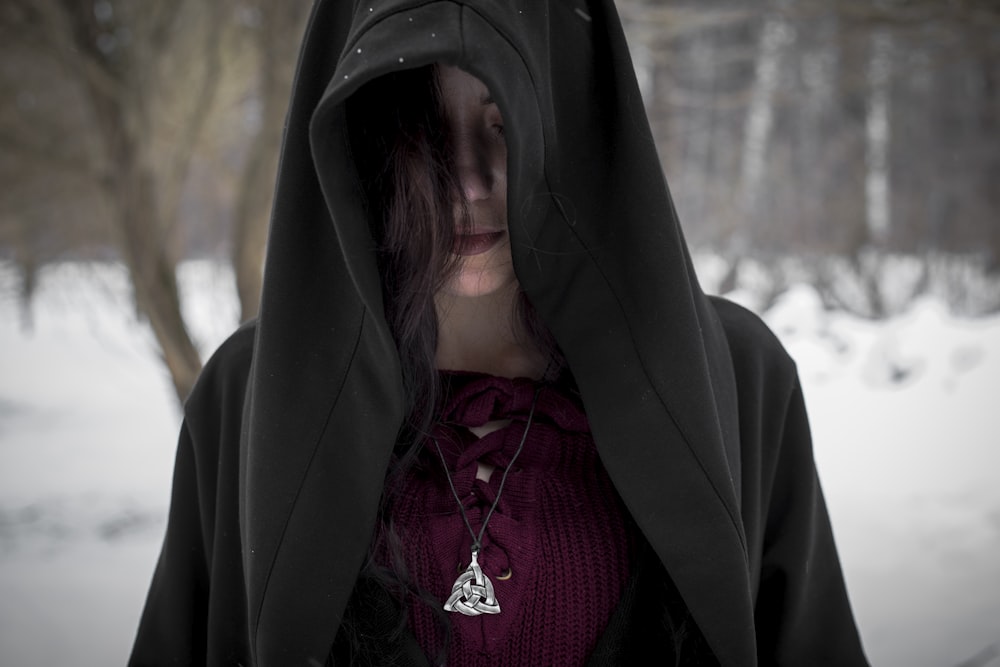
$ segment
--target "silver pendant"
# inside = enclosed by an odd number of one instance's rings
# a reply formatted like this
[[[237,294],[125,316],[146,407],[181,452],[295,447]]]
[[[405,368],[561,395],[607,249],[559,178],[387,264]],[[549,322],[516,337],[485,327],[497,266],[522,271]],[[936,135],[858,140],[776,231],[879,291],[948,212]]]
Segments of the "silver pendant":
[[[467,616],[476,616],[484,614],[500,614],[500,607],[496,600],[493,585],[489,578],[483,573],[478,563],[478,551],[473,549],[470,566],[458,577],[453,585],[452,593],[444,605],[444,610],[450,612],[458,612]]]

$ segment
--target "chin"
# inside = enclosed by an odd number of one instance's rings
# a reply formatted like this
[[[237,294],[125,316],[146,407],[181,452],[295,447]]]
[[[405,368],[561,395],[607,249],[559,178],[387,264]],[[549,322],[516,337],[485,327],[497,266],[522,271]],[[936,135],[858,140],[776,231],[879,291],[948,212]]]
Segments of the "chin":
[[[506,267],[507,271],[494,268],[477,271],[465,269],[459,269],[448,281],[444,286],[442,291],[454,297],[469,298],[484,297],[499,293],[511,288],[516,288],[518,283],[511,267]]]

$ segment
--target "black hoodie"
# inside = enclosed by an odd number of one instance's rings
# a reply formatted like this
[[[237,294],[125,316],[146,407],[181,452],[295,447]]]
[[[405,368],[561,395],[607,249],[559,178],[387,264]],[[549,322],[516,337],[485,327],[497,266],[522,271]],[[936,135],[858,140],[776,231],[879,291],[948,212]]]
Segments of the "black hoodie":
[[[322,665],[328,660],[347,605],[365,605],[363,591],[352,597],[373,529],[386,467],[405,411],[398,354],[385,320],[373,242],[345,128],[344,101],[364,83],[387,72],[439,62],[457,65],[485,81],[504,116],[508,151],[509,234],[518,280],[558,343],[577,382],[601,459],[657,564],[654,579],[670,578],[718,664],[732,667],[756,665],[865,665],[813,462],[808,424],[794,365],[759,319],[730,303],[705,297],[697,282],[655,148],[613,0],[318,0],[306,34],[287,123],[268,247],[260,317],[232,337],[210,361],[185,406],[167,534],[132,656],[135,665],[188,664]],[[623,604],[595,662],[629,665],[628,651],[645,651],[644,638],[629,635],[641,612],[629,599]],[[664,589],[659,582],[646,580],[635,597]]]

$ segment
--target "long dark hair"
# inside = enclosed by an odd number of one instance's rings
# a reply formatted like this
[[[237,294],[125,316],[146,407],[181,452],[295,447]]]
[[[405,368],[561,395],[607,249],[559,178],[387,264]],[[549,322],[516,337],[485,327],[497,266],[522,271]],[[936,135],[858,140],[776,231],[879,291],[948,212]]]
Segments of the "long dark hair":
[[[471,224],[454,162],[435,65],[391,73],[367,83],[347,102],[347,119],[355,162],[367,200],[369,218],[376,244],[386,318],[399,351],[404,385],[410,411],[406,428],[409,439],[419,438],[435,420],[440,396],[439,376],[435,364],[438,327],[433,297],[457,268],[452,249],[456,229],[468,229]],[[551,360],[550,371],[560,370],[564,360],[549,332],[522,291],[514,315],[531,344]]]
[[[397,346],[409,414],[399,434],[395,453],[386,477],[379,522],[362,579],[375,582],[401,602],[413,595],[425,601],[438,615],[446,638],[449,625],[439,602],[418,589],[408,578],[397,533],[392,526],[392,506],[403,475],[417,465],[420,448],[439,412],[442,392],[440,378],[435,362],[438,328],[434,296],[457,268],[452,249],[456,230],[471,227],[457,174],[435,66],[394,72],[367,83],[347,101],[346,112],[352,153],[367,204],[381,282],[385,316]],[[564,367],[563,358],[551,336],[522,291],[512,316],[518,318],[528,341],[551,360],[549,373],[556,376]],[[346,617],[345,626],[356,657],[363,652],[363,633],[357,630],[358,620]],[[405,615],[400,616],[396,634],[405,626]]]
[[[454,171],[437,80],[433,66],[387,74],[365,85],[348,102],[348,122],[355,160],[368,205],[369,219],[377,246],[377,258],[386,318],[399,351],[406,397],[411,410],[408,425],[415,433],[425,430],[433,416],[439,391],[435,362],[437,327],[434,296],[454,269],[454,259],[450,252],[456,224],[467,225],[467,220],[455,218],[454,203],[461,191]]]

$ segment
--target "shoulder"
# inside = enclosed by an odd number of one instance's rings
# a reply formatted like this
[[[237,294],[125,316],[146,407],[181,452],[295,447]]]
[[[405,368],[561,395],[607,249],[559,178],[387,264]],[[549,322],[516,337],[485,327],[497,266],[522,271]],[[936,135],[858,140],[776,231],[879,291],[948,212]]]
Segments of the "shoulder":
[[[184,404],[184,411],[178,458],[187,457],[188,464],[182,468],[179,462],[175,474],[175,496],[179,484],[184,480],[197,483],[197,488],[208,493],[199,501],[211,507],[219,488],[232,486],[238,466],[239,447],[247,385],[249,380],[254,348],[255,324],[251,322],[239,328],[217,349],[205,364],[190,394]]]
[[[776,336],[758,315],[741,306],[723,298],[709,297],[711,303],[721,322],[738,379],[746,380],[748,375],[776,379],[793,379],[797,377],[796,365]]]
[[[193,426],[205,421],[206,417],[214,416],[214,419],[225,418],[234,414],[241,414],[252,362],[256,327],[256,321],[252,320],[235,331],[212,355],[204,366],[190,394],[185,401],[184,408],[185,419]]]

